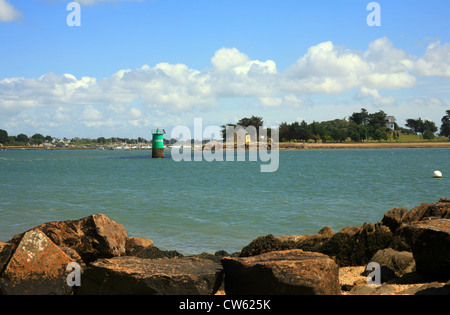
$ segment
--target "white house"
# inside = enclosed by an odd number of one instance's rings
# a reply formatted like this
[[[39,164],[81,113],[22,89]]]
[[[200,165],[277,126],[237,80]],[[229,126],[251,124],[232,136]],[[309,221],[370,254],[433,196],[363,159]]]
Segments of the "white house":
[[[390,130],[394,131],[395,127],[395,124],[396,120],[394,116],[386,116],[386,128],[390,129]]]

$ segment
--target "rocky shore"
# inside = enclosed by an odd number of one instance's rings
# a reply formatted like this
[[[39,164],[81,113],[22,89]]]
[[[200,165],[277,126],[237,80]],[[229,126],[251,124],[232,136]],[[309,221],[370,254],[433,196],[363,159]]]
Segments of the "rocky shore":
[[[143,295],[364,295],[450,295],[450,198],[441,198],[438,202],[421,204],[411,209],[395,208],[388,210],[380,222],[344,228],[336,233],[326,226],[315,235],[261,236],[252,241],[239,252],[229,254],[224,251],[185,256],[176,251],[164,251],[155,246],[150,239],[139,237],[130,237],[122,225],[101,214],[92,215],[83,219],[44,223],[14,237],[7,242],[0,243],[0,295]]]

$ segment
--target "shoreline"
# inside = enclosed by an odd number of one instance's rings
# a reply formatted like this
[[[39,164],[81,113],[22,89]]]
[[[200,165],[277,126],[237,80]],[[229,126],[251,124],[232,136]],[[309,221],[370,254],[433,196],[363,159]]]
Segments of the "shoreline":
[[[450,148],[450,141],[448,142],[380,142],[358,143],[285,143],[279,143],[279,150],[297,150],[320,149],[373,149],[396,148]]]
[[[450,148],[450,141],[431,141],[425,142],[381,142],[347,143],[325,143],[283,142],[279,143],[279,150],[293,150],[326,149],[374,149],[397,148]],[[17,150],[94,150],[99,149],[102,147],[85,147],[81,146],[57,147],[31,146],[4,146],[0,147],[0,151]],[[132,149],[135,150],[150,150],[148,149]],[[226,150],[226,143],[224,143],[224,150]]]

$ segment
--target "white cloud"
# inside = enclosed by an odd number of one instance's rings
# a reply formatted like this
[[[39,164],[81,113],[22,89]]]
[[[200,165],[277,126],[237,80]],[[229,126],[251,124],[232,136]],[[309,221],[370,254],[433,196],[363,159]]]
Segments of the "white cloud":
[[[438,41],[429,45],[427,49],[425,54],[416,62],[415,67],[415,73],[422,76],[429,76],[450,77],[450,44],[448,43],[443,45]]]
[[[0,0],[0,23],[5,22],[20,21],[22,18],[22,13],[11,5],[8,1],[4,0]]]
[[[255,60],[235,48],[220,48],[211,59],[212,67],[202,70],[193,69],[183,64],[160,63],[153,66],[145,65],[135,69],[119,69],[111,76],[104,78],[87,77],[78,78],[68,73],[60,75],[50,72],[38,78],[5,78],[0,81],[0,109],[4,114],[0,119],[0,123],[13,122],[17,125],[29,123],[36,126],[39,119],[54,126],[69,124],[83,126],[119,128],[133,126],[148,126],[162,119],[173,120],[182,113],[202,113],[217,108],[223,99],[250,98],[255,100],[254,104],[275,110],[287,108],[311,111],[312,104],[318,104],[311,98],[319,96],[354,94],[353,100],[346,102],[372,101],[374,106],[388,106],[392,108],[400,104],[395,97],[382,95],[387,91],[406,89],[416,86],[422,76],[450,76],[450,45],[437,42],[430,45],[422,57],[412,56],[397,48],[386,38],[381,38],[369,44],[368,49],[362,52],[354,51],[326,42],[313,46],[290,67],[280,72],[273,60]]]
[[[89,105],[82,113],[83,119],[90,121],[95,121],[100,120],[102,119],[102,115],[101,112]]]

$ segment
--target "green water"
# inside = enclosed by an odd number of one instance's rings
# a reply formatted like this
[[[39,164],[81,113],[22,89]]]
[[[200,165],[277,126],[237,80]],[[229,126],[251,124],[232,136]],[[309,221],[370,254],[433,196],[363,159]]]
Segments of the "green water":
[[[331,226],[335,232],[346,226],[356,226],[368,222],[374,223],[381,220],[385,212],[394,207],[411,208],[423,202],[436,202],[442,197],[449,197],[450,149],[375,149],[371,150],[326,150],[280,151],[279,170],[273,173],[260,173],[261,162],[206,162],[175,162],[170,157],[170,150],[166,151],[166,159],[151,159],[151,151],[66,150],[54,151],[0,151],[0,241],[6,241],[15,235],[44,222],[77,219],[93,214],[102,213],[123,225],[131,236],[141,236],[151,238],[157,247],[187,254],[224,250],[231,252],[239,250],[255,238],[264,235],[314,234],[324,226]],[[441,179],[432,179],[432,172],[438,168],[445,176]]]

